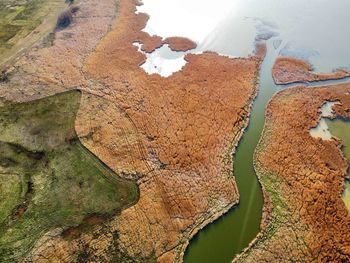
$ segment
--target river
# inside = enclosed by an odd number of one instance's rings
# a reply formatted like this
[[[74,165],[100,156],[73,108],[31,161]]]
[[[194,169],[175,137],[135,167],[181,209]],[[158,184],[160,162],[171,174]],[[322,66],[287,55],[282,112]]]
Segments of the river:
[[[254,102],[249,125],[244,134],[241,140],[234,157],[234,173],[236,181],[240,194],[240,202],[238,206],[232,209],[218,220],[209,225],[197,234],[191,243],[185,255],[184,262],[189,263],[199,262],[203,263],[222,262],[229,262],[254,239],[259,230],[262,212],[263,202],[262,192],[254,170],[253,161],[254,152],[259,140],[264,125],[265,115],[264,113],[266,105],[273,95],[279,88],[274,83],[271,72],[273,64],[280,50],[273,47],[273,38],[267,42],[267,54],[261,66],[260,73],[260,86],[258,96]]]

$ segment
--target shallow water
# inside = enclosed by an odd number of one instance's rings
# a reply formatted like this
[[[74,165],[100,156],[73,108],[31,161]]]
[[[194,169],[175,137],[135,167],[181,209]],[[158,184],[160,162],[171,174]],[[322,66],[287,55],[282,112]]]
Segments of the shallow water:
[[[350,122],[338,119],[334,119],[336,120],[328,120],[326,121],[332,135],[340,139],[342,142],[344,146],[342,150],[346,158],[350,161]],[[345,183],[344,190],[342,197],[343,200],[350,214],[350,181],[346,179]],[[348,169],[348,175],[350,175],[350,171]]]
[[[149,74],[158,74],[163,77],[168,77],[174,73],[182,69],[186,62],[184,58],[186,52],[175,52],[171,51],[171,50],[167,44],[162,46],[162,47],[157,49],[150,54],[142,51],[141,48],[141,44],[137,43],[134,43],[135,46],[138,47],[138,51],[142,53],[146,56],[146,61],[140,66]]]
[[[320,110],[321,112],[320,116],[321,118],[319,124],[315,127],[311,129],[310,130],[310,135],[315,138],[320,138],[324,140],[331,140],[332,136],[328,126],[328,121],[327,123],[326,119],[332,117],[334,113],[333,109],[332,109],[334,105],[339,104],[339,102],[334,102],[326,101],[322,106]]]
[[[327,72],[339,67],[350,67],[350,53],[348,49],[348,41],[350,37],[350,32],[347,27],[350,23],[348,12],[350,8],[350,1],[346,0],[307,0],[219,0],[213,1],[191,0],[143,0],[144,5],[138,8],[138,11],[148,13],[150,18],[144,30],[152,35],[156,34],[162,37],[175,36],[181,36],[190,38],[198,43],[200,50],[210,50],[232,56],[246,56],[252,53],[254,49],[254,41],[258,32],[262,35],[271,32],[279,33],[279,37],[289,44],[281,51],[286,55],[292,55],[308,59],[318,71]]]
[[[334,113],[332,108],[335,104],[339,104],[339,102],[325,102],[321,108],[321,119],[318,125],[314,128],[310,130],[310,135],[316,138],[320,138],[324,140],[330,140],[334,137],[339,138],[342,142],[344,146],[342,150],[343,150],[345,157],[350,161],[350,122],[338,119],[333,120],[329,118],[332,117]],[[342,198],[350,214],[350,181],[345,179],[344,190]],[[348,171],[348,175],[350,175],[350,171]]]

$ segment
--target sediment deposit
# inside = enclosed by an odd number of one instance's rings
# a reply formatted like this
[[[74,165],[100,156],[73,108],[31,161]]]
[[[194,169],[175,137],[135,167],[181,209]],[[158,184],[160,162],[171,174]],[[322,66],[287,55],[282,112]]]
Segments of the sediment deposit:
[[[345,70],[338,70],[331,73],[320,73],[314,72],[311,64],[305,61],[295,58],[289,57],[278,57],[273,67],[273,77],[276,84],[286,84],[300,82],[309,82],[325,80],[341,79],[350,76],[349,72]]]
[[[232,171],[231,153],[241,136],[246,125],[251,103],[256,94],[257,76],[262,54],[255,57],[232,59],[208,52],[199,55],[189,54],[185,56],[187,63],[182,70],[167,78],[148,74],[139,67],[146,58],[132,43],[149,43],[145,48],[150,52],[161,45],[159,37],[152,37],[141,31],[149,17],[145,14],[135,14],[137,1],[121,0],[118,4],[118,12],[114,24],[115,4],[112,0],[102,1],[88,0],[80,3],[78,12],[73,14],[72,24],[55,34],[48,42],[36,46],[23,56],[11,67],[6,70],[8,80],[0,83],[0,96],[12,101],[26,101],[77,88],[82,90],[82,99],[76,122],[77,133],[84,145],[122,177],[136,179],[139,186],[140,198],[138,203],[110,219],[73,239],[61,235],[63,229],[55,229],[47,233],[40,239],[24,262],[68,262],[83,260],[103,262],[144,262],[154,260],[162,262],[176,262],[181,260],[183,251],[189,239],[198,229],[219,216],[238,201],[238,194]],[[174,50],[190,48],[186,39],[174,39],[168,43]]]
[[[282,91],[275,95],[269,104],[266,113],[267,118],[263,135],[255,156],[256,168],[267,193],[265,210],[270,211],[267,223],[260,237],[249,250],[238,258],[237,262],[348,262],[350,258],[350,217],[341,196],[344,188],[344,180],[347,174],[347,161],[341,152],[341,142],[337,140],[326,141],[319,138],[313,138],[308,131],[317,125],[320,119],[320,107],[327,101],[337,101],[341,103],[334,106],[336,116],[349,118],[350,114],[350,84],[339,85],[315,88],[295,87]]]

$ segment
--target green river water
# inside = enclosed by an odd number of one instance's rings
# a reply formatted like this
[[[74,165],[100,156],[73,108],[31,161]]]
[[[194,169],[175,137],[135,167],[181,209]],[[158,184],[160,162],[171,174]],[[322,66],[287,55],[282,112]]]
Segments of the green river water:
[[[343,145],[343,149],[342,149],[345,156],[349,161],[350,159],[350,122],[339,119],[334,119],[336,120],[326,120],[327,124],[332,135],[338,138],[342,141]],[[350,211],[350,182],[346,180],[345,185],[345,189],[343,195],[343,200],[348,210]],[[350,171],[348,171],[348,175],[350,175]]]
[[[226,214],[199,232],[191,241],[184,258],[184,263],[224,263],[231,262],[233,258],[253,240],[259,231],[262,213],[263,199],[261,188],[254,170],[253,161],[254,152],[260,138],[263,129],[265,117],[265,107],[278,88],[274,83],[271,72],[273,64],[279,51],[274,48],[271,40],[267,42],[267,54],[262,64],[260,71],[260,86],[257,98],[254,102],[249,125],[242,138],[234,156],[234,174],[239,191],[240,197],[239,205],[234,207]]]

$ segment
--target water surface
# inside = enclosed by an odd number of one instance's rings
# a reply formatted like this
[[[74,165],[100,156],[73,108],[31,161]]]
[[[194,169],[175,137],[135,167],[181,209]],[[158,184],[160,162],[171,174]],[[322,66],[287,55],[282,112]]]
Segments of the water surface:
[[[349,41],[350,37],[350,31],[347,27],[350,23],[350,18],[348,10],[350,10],[350,1],[346,0],[293,0],[219,0],[213,1],[191,0],[143,0],[144,5],[138,8],[138,11],[148,13],[150,18],[144,30],[152,35],[156,34],[162,37],[177,36],[187,37],[197,42],[200,50],[210,50],[235,57],[240,56],[246,56],[252,53],[254,49],[254,41],[257,35],[269,32],[278,33],[280,38],[289,43],[281,52],[286,55],[291,55],[307,59],[320,71],[327,72],[339,67],[350,67]]]
[[[334,113],[333,108],[334,105],[339,104],[339,102],[335,102],[327,101],[322,106],[320,110],[321,114],[320,113],[321,118],[319,124],[315,127],[311,129],[310,130],[310,135],[315,138],[320,138],[323,140],[331,140],[332,136],[328,126],[327,119],[328,118],[332,117]]]
[[[343,120],[339,119],[334,119],[336,120],[327,120],[327,123],[329,128],[332,135],[338,138],[342,141],[343,145],[342,149],[344,154],[346,158],[350,161],[350,122],[348,121]],[[345,183],[344,190],[342,197],[343,200],[350,214],[350,181],[346,179]],[[348,176],[350,176],[350,172],[348,169]]]

